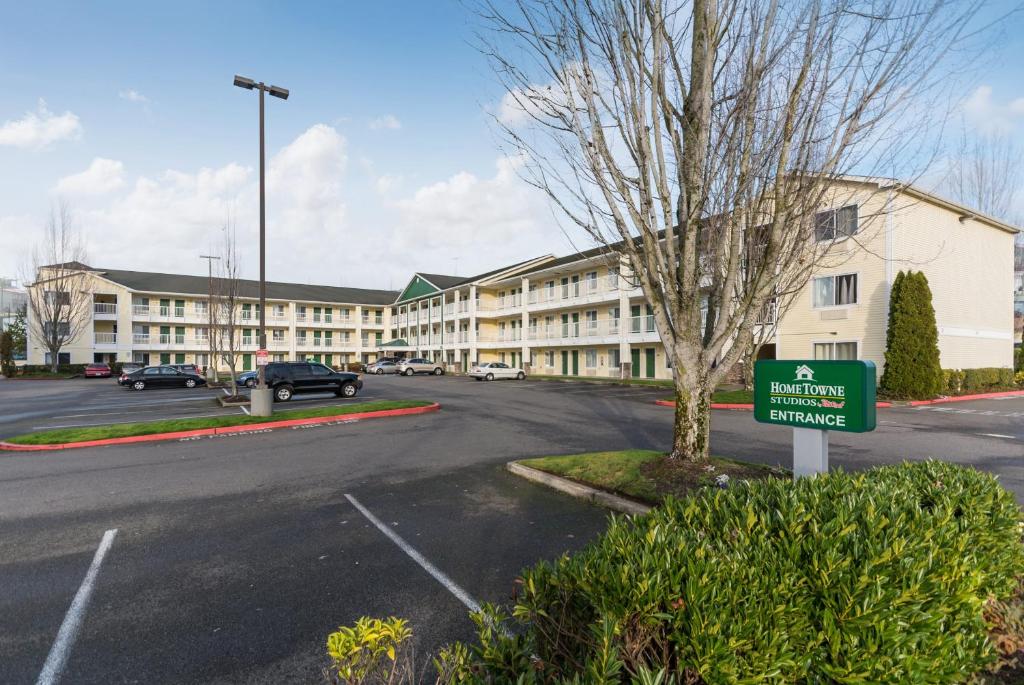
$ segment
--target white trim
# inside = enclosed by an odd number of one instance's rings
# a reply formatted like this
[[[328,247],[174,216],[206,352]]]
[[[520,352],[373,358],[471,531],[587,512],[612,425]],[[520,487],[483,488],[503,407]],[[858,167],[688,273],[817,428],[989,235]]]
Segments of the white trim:
[[[938,334],[953,337],[960,337],[1001,340],[1013,341],[1014,337],[1012,331],[1003,331],[987,329],[975,329],[945,326],[938,326]]]

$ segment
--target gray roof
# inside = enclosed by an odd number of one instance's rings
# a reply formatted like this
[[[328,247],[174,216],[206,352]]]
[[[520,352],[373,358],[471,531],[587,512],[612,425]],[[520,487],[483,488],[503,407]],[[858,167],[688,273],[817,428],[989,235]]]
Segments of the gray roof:
[[[266,286],[266,298],[281,300],[380,305],[391,305],[399,295],[397,291],[273,282],[267,281]],[[91,269],[103,277],[136,291],[146,292],[206,295],[209,290],[208,278],[204,276],[183,275],[96,268]],[[240,296],[247,298],[259,298],[259,281],[242,279],[240,283]]]
[[[464,277],[417,272],[418,275],[424,278],[442,290],[482,280],[500,273],[511,270],[539,259],[539,256],[519,262],[507,265],[474,276]]]

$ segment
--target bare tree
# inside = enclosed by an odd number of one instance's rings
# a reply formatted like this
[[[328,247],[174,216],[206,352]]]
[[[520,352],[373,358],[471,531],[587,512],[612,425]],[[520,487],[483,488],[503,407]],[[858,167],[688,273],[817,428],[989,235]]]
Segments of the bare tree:
[[[1024,152],[1008,135],[997,133],[970,135],[965,130],[957,153],[950,166],[947,184],[949,192],[964,205],[1010,223],[1020,224],[1024,219],[1014,205],[1015,197],[1024,185]]]
[[[215,337],[210,346],[221,357],[211,362],[223,361],[228,369],[230,396],[234,397],[238,394],[237,377],[238,347],[240,343],[239,313],[241,297],[240,264],[233,221],[227,220],[223,227],[221,244],[216,276],[213,280],[213,294],[211,305],[211,328],[210,335]]]
[[[22,275],[22,281],[29,284],[27,304],[30,337],[41,342],[50,359],[49,363],[53,373],[58,370],[60,352],[64,346],[86,333],[92,321],[92,297],[87,288],[86,252],[69,207],[64,201],[51,208],[45,228],[42,242],[33,247],[29,262]]]
[[[837,239],[858,240],[840,214],[820,214],[824,207],[835,206],[839,183],[854,171],[871,172],[871,161],[906,156],[916,139],[904,124],[928,115],[919,98],[935,93],[934,66],[949,48],[968,36],[981,3],[941,0],[809,0],[781,3],[774,0],[579,0],[515,0],[511,5],[482,0],[482,44],[507,92],[503,103],[519,115],[498,119],[505,137],[527,159],[525,177],[545,192],[562,214],[614,257],[624,259],[654,310],[656,327],[672,364],[677,398],[672,456],[698,461],[707,459],[711,393],[756,338],[768,329],[758,321],[773,302],[783,312]]]

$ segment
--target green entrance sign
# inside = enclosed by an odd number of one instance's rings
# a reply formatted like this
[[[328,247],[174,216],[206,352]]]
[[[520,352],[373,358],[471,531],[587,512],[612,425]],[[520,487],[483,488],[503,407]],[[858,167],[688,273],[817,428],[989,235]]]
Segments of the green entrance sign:
[[[754,411],[755,421],[828,431],[867,432],[876,428],[876,375],[874,362],[855,360],[822,361],[818,360],[760,360],[755,363]]]

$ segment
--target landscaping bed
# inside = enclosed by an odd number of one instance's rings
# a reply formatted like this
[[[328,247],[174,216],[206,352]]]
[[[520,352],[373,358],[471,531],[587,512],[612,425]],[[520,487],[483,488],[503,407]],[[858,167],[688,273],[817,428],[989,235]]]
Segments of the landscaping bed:
[[[131,423],[59,429],[31,433],[10,438],[6,442],[17,445],[44,445],[81,442],[215,428],[279,422],[309,418],[341,416],[352,414],[431,406],[432,402],[417,400],[380,401],[375,401],[277,412],[270,418],[236,414],[214,417],[186,418],[137,423]]]
[[[1013,496],[989,473],[936,461],[883,467],[853,474],[837,472],[793,482],[769,477],[701,491],[683,499],[670,498],[646,516],[613,518],[607,532],[579,552],[532,566],[516,582],[515,607],[486,606],[475,618],[477,639],[445,648],[436,661],[444,683],[690,683],[886,683],[1019,684],[1024,653],[1024,547],[1021,540],[1022,514]]]
[[[670,459],[663,452],[648,450],[626,450],[526,459],[518,462],[522,465],[649,504],[657,504],[669,497],[685,496],[701,488],[722,486],[736,481],[791,477],[787,470],[721,458],[712,458],[709,464],[697,465]]]

